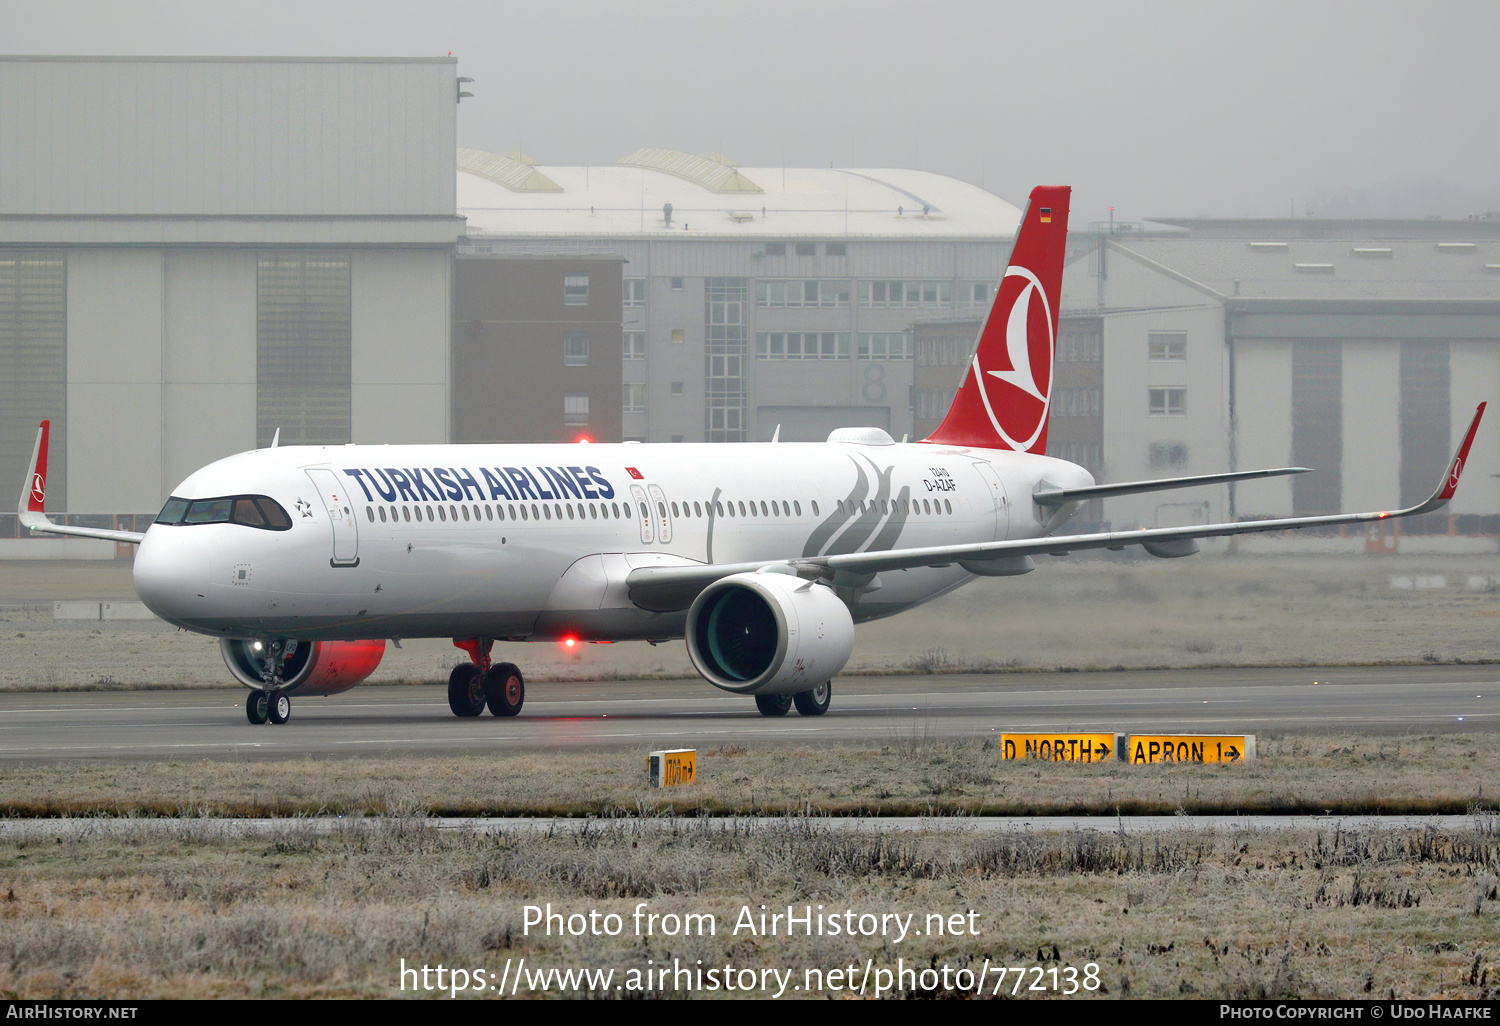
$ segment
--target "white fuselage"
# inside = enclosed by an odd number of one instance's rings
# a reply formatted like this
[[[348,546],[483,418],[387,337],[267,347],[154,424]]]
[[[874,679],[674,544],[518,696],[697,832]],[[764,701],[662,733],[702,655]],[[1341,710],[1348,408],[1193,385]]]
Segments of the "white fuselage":
[[[151,526],[136,557],[134,582],[143,601],[163,619],[193,631],[221,636],[337,640],[401,637],[484,637],[525,640],[571,637],[589,641],[681,638],[685,612],[649,613],[630,602],[624,579],[634,567],[792,559],[841,553],[1037,537],[1057,521],[1040,522],[1030,494],[1039,482],[1068,488],[1093,482],[1085,470],[1067,462],[1023,453],[919,444],[826,443],[734,444],[311,446],[259,450],[220,460],[189,477],[172,494],[189,500],[248,495],[274,498],[292,519],[289,530],[270,530],[224,522]],[[886,616],[928,600],[970,579],[953,564],[883,573],[860,594],[851,610],[856,622]]]

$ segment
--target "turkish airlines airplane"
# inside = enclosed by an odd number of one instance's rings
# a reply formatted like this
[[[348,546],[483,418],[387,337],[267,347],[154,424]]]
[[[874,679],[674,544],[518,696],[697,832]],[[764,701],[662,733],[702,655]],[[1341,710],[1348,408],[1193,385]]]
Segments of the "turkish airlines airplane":
[[[1160,557],[1189,556],[1202,538],[1410,516],[1442,508],[1454,493],[1484,409],[1483,403],[1433,496],[1406,510],[1060,536],[1052,534],[1088,499],[1302,472],[1287,468],[1099,485],[1084,468],[1045,455],[1070,187],[1038,187],[1031,196],[1010,261],[949,414],[931,438],[899,445],[879,428],[840,428],[825,443],[275,446],[218,460],[182,481],[146,533],[57,526],[44,516],[48,423],[41,424],[19,518],[31,530],[139,543],[133,581],[144,604],[167,623],[217,638],[231,675],[252,690],[245,706],[250,723],[287,722],[292,694],[327,695],[350,689],[375,671],[389,638],[448,637],[472,658],[452,671],[447,696],[456,716],[514,716],[524,705],[524,676],[515,663],[491,661],[493,641],[655,642],[684,638],[694,667],[714,687],[753,698],[764,715],[822,715],[829,707],[833,680],[851,656],[854,624],[899,613],[980,577],[1031,572],[1033,555],[1138,545]]]

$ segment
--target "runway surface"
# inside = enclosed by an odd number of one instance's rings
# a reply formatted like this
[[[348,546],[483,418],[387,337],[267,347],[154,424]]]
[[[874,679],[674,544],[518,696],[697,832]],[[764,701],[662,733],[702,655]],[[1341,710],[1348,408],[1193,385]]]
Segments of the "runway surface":
[[[0,761],[14,763],[109,759],[281,759],[308,756],[353,756],[471,754],[562,748],[593,749],[708,747],[730,744],[888,743],[905,739],[974,736],[995,732],[1076,730],[1280,734],[1357,733],[1391,735],[1494,731],[1500,728],[1500,666],[1446,666],[1199,670],[839,678],[830,712],[822,717],[762,718],[751,700],[719,692],[701,681],[565,683],[529,683],[523,713],[513,719],[453,717],[439,686],[359,688],[332,698],[294,698],[291,723],[251,727],[243,717],[244,690],[0,694]]]

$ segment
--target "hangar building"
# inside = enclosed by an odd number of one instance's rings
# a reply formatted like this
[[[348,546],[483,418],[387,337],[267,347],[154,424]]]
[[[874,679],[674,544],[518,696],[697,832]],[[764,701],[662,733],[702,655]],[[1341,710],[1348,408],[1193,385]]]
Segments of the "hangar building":
[[[452,59],[372,59],[0,57],[0,487],[13,488],[23,475],[40,419],[54,423],[48,509],[86,515],[153,511],[179,479],[214,458],[268,443],[277,427],[284,442],[446,441],[450,428],[450,314],[453,253],[464,223],[455,213],[457,67]]]
[[[1065,272],[1053,408],[1058,440],[1074,446],[1106,481],[1284,466],[1313,467],[1314,473],[1238,485],[1109,500],[1106,514],[1118,526],[1159,526],[1226,519],[1327,513],[1414,504],[1429,495],[1480,401],[1500,399],[1500,221],[1209,220],[1163,220],[1167,232],[1100,234],[1092,251],[1070,264]],[[1500,409],[1491,408],[1458,496],[1446,512],[1426,519],[1425,530],[1496,531],[1500,502]],[[1422,522],[1407,522],[1403,530],[1423,530]]]
[[[936,173],[893,169],[741,167],[725,157],[646,148],[602,168],[541,166],[525,155],[460,150],[457,203],[469,226],[459,262],[505,257],[623,256],[622,421],[624,438],[657,442],[769,440],[821,440],[836,427],[871,425],[899,438],[914,432],[912,320],[925,316],[984,312],[1007,260],[1021,211],[983,189]]]

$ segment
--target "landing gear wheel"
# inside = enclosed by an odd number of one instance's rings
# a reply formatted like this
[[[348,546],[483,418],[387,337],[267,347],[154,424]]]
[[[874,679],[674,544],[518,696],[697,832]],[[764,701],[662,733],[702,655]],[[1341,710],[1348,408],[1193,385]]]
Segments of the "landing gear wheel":
[[[463,663],[454,668],[450,676],[448,688],[448,697],[451,710],[456,715],[462,717],[476,717],[483,711],[485,704],[485,697],[480,674],[476,666],[471,663]]]
[[[253,690],[247,694],[245,708],[248,722],[253,725],[260,725],[266,723],[269,712],[269,697],[267,692],[263,690]]]
[[[827,681],[815,688],[804,692],[796,693],[793,697],[797,709],[800,715],[807,716],[820,716],[827,712],[831,701],[831,681]]]
[[[280,725],[288,722],[291,712],[291,705],[289,697],[281,693],[277,693],[269,697],[268,708],[269,721],[273,724]]]
[[[785,716],[792,706],[793,700],[792,696],[783,694],[764,694],[755,696],[755,701],[758,709],[763,716]]]
[[[519,669],[515,664],[504,662],[492,665],[483,676],[483,690],[490,713],[498,717],[516,716],[520,712],[524,702],[524,679]]]

